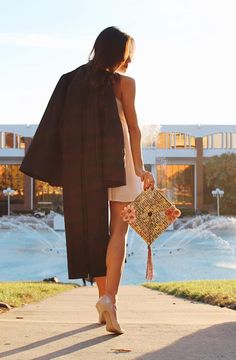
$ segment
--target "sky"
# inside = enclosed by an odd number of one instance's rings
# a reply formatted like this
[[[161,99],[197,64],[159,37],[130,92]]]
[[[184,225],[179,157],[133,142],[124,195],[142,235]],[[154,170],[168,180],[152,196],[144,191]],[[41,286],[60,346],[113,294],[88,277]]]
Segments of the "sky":
[[[140,124],[170,125],[195,124],[236,124],[236,0],[121,0],[117,1],[107,0],[7,0],[0,0],[0,124],[39,124],[50,97],[60,76],[87,62],[89,53],[98,34],[108,26],[117,26],[135,39],[136,47],[134,58],[126,75],[136,78],[136,110]]]

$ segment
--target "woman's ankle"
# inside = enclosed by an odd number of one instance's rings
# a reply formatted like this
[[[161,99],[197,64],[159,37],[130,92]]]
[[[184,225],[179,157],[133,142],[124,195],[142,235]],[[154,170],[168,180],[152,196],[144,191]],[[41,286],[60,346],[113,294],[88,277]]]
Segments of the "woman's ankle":
[[[99,292],[99,298],[105,295],[105,292]]]
[[[112,294],[106,291],[105,295],[108,295],[111,299],[113,304],[116,304],[116,295],[114,294]]]

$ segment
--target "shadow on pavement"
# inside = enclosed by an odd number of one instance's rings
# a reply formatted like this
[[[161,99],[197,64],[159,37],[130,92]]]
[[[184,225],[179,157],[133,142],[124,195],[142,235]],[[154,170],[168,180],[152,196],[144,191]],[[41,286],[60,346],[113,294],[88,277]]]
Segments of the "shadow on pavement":
[[[147,353],[135,358],[135,360],[216,360],[220,359],[225,360],[236,360],[236,322],[229,322],[223,324],[215,325],[182,338],[172,344],[157,351]]]
[[[25,352],[44,345],[63,339],[67,337],[73,336],[80,333],[95,329],[102,326],[99,324],[91,324],[78,329],[76,329],[63,333],[41,340],[35,342],[24,346],[6,351],[0,353],[0,358],[7,358],[5,357]],[[77,344],[72,345],[64,349],[59,350],[40,357],[34,357],[34,360],[44,360],[53,359],[63,355],[78,351],[85,348],[96,345],[96,344],[112,339],[115,335],[109,334],[84,341]]]

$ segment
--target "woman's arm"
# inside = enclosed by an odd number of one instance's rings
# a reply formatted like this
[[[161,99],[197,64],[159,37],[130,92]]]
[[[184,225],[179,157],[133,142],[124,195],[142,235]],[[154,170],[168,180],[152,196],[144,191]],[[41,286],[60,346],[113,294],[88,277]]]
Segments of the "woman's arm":
[[[135,109],[135,79],[125,76],[121,76],[121,97],[123,108],[127,123],[129,131],[131,148],[135,170],[136,175],[140,177],[143,182],[144,180],[144,190],[150,186],[153,188],[154,186],[154,179],[151,173],[145,170],[142,157],[141,142],[141,132],[138,123],[138,121]]]
[[[139,176],[141,172],[145,170],[143,163],[141,149],[141,132],[139,127],[134,103],[135,99],[135,80],[129,77],[123,76],[121,79],[121,97],[123,108],[127,123],[129,131],[131,147],[134,164],[136,175]]]

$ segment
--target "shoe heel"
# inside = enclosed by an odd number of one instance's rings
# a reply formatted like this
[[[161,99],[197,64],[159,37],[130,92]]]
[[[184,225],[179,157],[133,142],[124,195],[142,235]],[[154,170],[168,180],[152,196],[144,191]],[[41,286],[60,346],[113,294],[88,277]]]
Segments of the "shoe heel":
[[[100,302],[96,304],[96,306],[99,311],[99,313],[103,314],[104,317],[106,322],[106,330],[109,332],[114,332],[118,334],[123,334],[124,332],[124,331],[120,326],[118,322],[115,317],[111,308],[105,304],[101,302]]]

